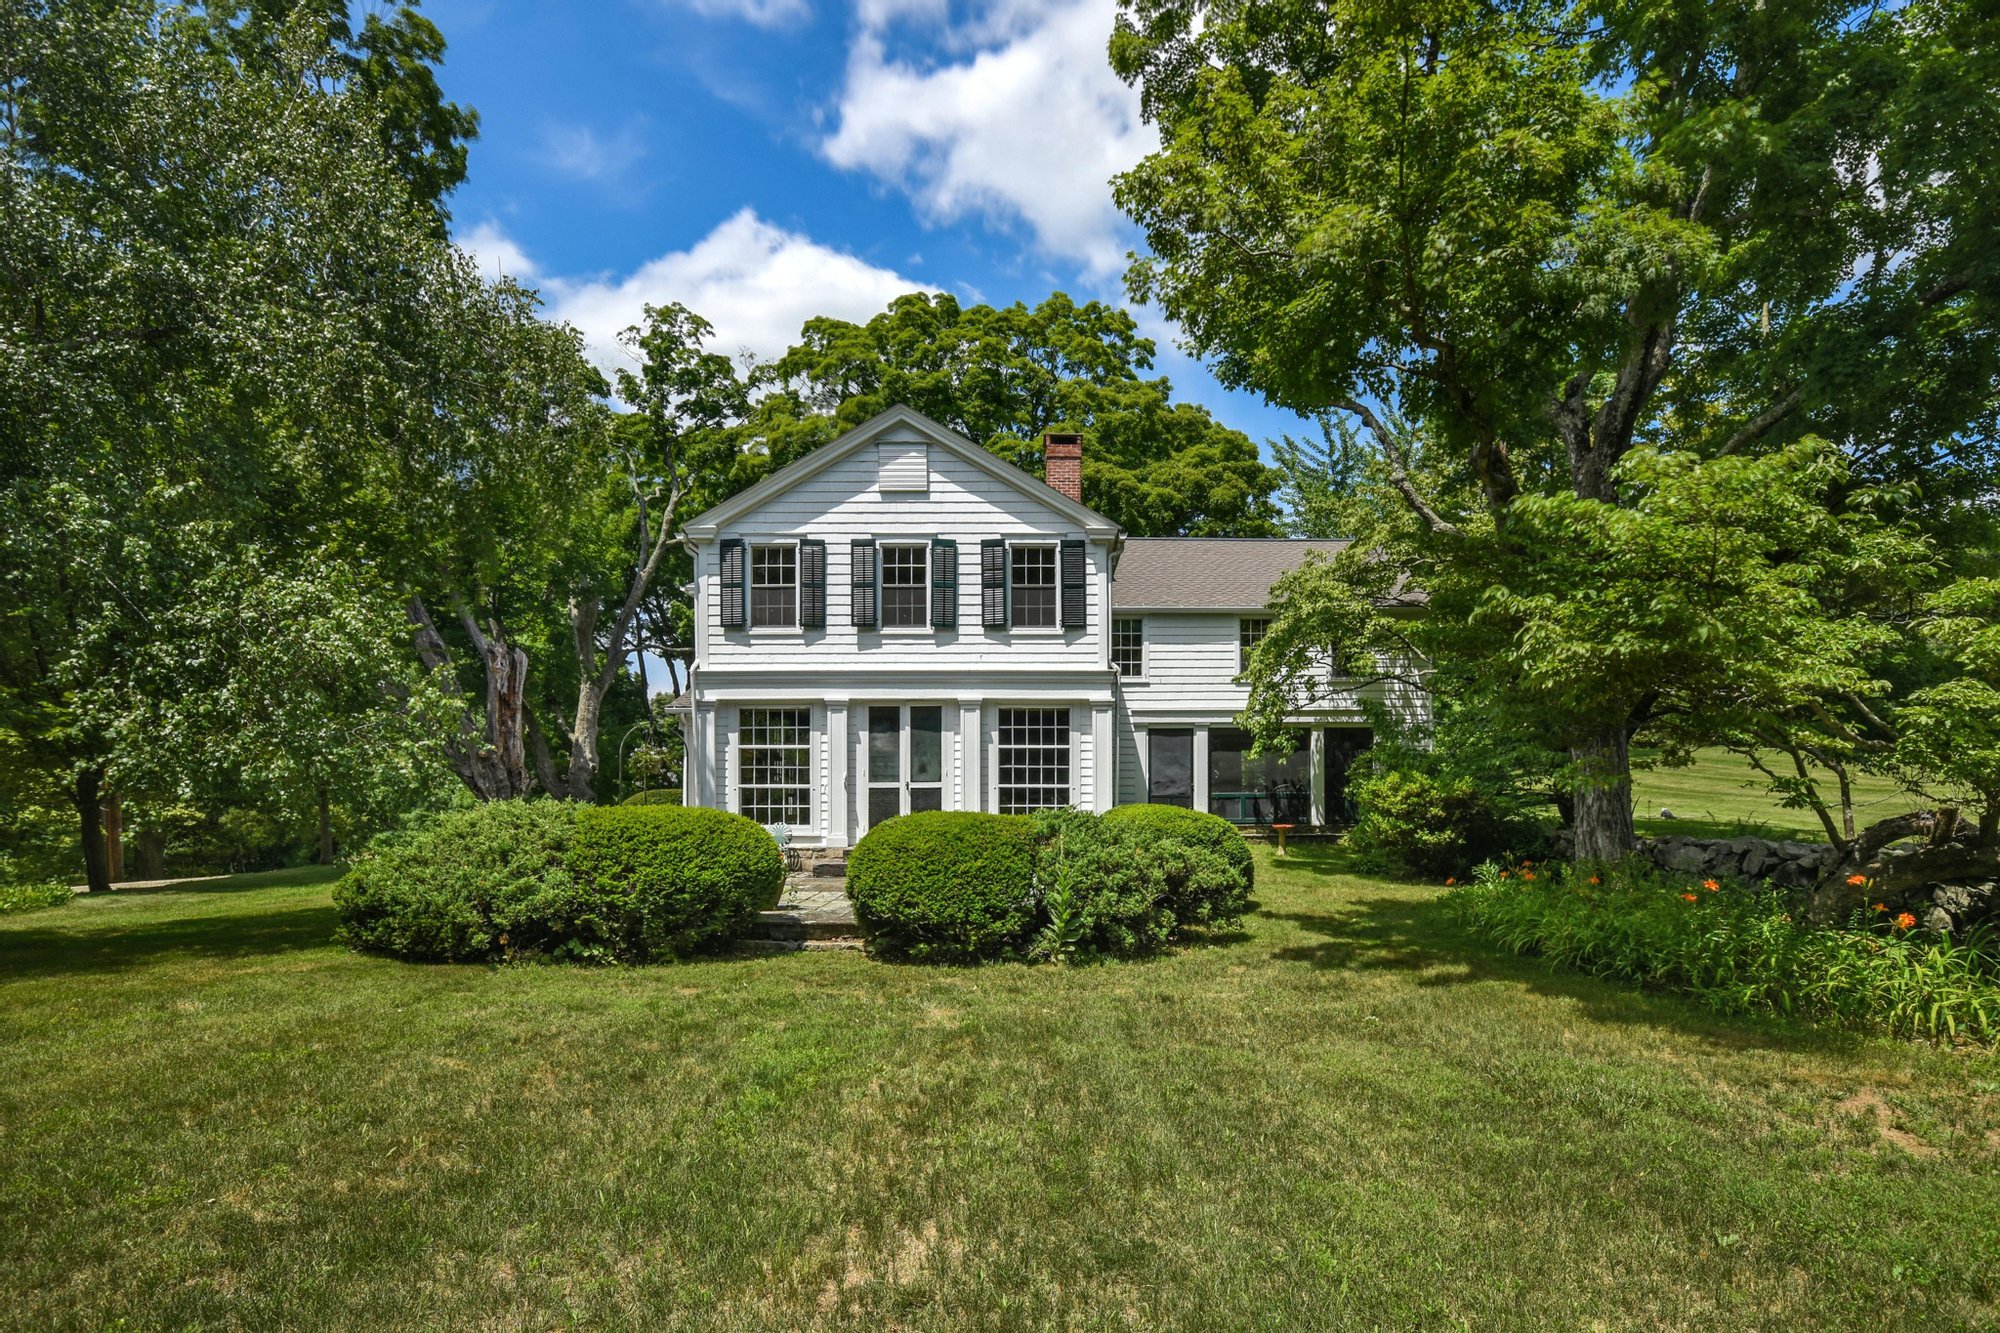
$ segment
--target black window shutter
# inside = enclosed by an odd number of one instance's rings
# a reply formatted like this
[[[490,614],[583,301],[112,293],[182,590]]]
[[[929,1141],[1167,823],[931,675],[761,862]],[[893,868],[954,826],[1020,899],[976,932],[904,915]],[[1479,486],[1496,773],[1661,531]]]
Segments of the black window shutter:
[[[1007,592],[1008,562],[1007,544],[1004,539],[988,539],[981,542],[982,602],[982,626],[988,629],[1005,629],[1008,624]]]
[[[937,629],[956,629],[958,616],[958,548],[954,539],[936,539],[931,545],[931,625]]]
[[[875,628],[878,623],[877,598],[877,550],[875,542],[869,539],[856,539],[851,546],[851,601],[852,623],[859,628]]]
[[[719,544],[720,564],[720,597],[721,625],[725,628],[744,628],[746,623],[746,567],[744,542],[740,539],[721,539]]]
[[[1087,565],[1085,543],[1082,539],[1064,539],[1060,546],[1061,624],[1063,628],[1080,628],[1086,626],[1088,603]]]
[[[812,629],[824,628],[826,621],[826,546],[823,540],[802,539],[798,546],[799,618],[801,628]]]

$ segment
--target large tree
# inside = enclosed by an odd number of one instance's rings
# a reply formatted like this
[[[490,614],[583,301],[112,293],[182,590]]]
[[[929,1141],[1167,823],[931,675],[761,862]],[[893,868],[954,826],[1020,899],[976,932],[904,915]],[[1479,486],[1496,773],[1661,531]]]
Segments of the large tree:
[[[1973,0],[1924,0],[1898,7],[1793,0],[1669,5],[1351,1],[1309,5],[1258,0],[1126,0],[1111,57],[1161,131],[1161,148],[1116,184],[1120,201],[1145,227],[1152,251],[1131,273],[1134,294],[1158,301],[1229,380],[1303,412],[1349,411],[1371,431],[1388,479],[1441,557],[1502,573],[1533,566],[1514,514],[1523,498],[1560,496],[1621,511],[1638,495],[1620,464],[1642,442],[1714,458],[1776,450],[1815,433],[1847,453],[1852,482],[1917,481],[1910,501],[1934,527],[1948,527],[1991,479],[2000,345],[2000,206],[1993,157],[2000,135],[1995,12]],[[1609,674],[1546,722],[1576,761],[1579,853],[1615,857],[1632,847],[1628,744],[1659,698],[1645,681]],[[1425,422],[1438,446],[1427,460],[1412,459],[1370,404]],[[1557,600],[1592,597],[1601,582],[1586,570]]]

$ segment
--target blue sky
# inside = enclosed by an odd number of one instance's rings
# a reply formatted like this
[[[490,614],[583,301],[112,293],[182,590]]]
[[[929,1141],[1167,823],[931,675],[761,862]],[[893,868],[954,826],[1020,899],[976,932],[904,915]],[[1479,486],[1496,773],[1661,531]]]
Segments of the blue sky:
[[[615,0],[562,4],[533,0],[428,0],[423,7],[450,43],[441,77],[448,97],[478,108],[483,128],[453,207],[455,235],[491,270],[502,269],[542,288],[552,314],[580,327],[601,363],[618,356],[614,337],[649,302],[681,300],[718,326],[717,350],[774,356],[815,313],[863,320],[900,292],[926,286],[997,304],[1038,300],[1053,290],[1118,301],[1126,253],[1141,241],[1112,204],[1107,180],[1156,142],[1131,93],[1110,74],[1104,55],[1115,0],[856,0]],[[1305,424],[1250,395],[1228,392],[1172,345],[1174,330],[1155,314],[1136,309],[1180,398],[1200,402],[1259,441]]]

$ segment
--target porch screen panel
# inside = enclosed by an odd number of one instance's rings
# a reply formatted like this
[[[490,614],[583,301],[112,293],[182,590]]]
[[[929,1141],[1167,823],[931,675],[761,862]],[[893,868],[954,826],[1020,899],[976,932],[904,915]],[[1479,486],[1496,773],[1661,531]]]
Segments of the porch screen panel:
[[[1191,808],[1193,801],[1193,729],[1156,729],[1149,731],[1149,802]]]
[[[1252,738],[1247,732],[1232,728],[1212,728],[1209,734],[1209,811],[1239,824],[1309,823],[1311,815],[1311,757],[1308,737],[1302,732],[1287,734],[1289,748],[1251,757]]]

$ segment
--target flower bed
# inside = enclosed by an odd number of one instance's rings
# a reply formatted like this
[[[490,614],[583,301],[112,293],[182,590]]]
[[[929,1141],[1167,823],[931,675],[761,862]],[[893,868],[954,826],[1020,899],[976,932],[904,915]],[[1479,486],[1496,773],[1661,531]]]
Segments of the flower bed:
[[[1798,921],[1780,894],[1716,880],[1672,876],[1633,864],[1594,870],[1486,865],[1446,895],[1459,917],[1481,937],[1521,954],[1535,954],[1577,971],[1688,994],[1720,1012],[1767,1012],[1909,1036],[2000,1042],[2000,960],[1980,945],[1921,932],[1913,915],[1882,910],[1863,914],[1844,929],[1821,929]]]

